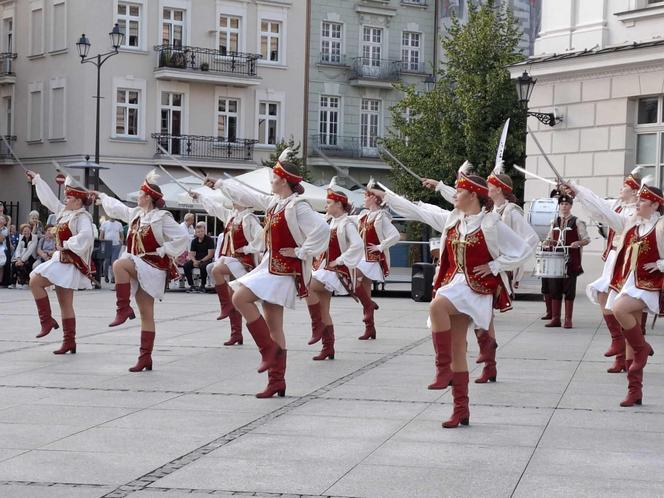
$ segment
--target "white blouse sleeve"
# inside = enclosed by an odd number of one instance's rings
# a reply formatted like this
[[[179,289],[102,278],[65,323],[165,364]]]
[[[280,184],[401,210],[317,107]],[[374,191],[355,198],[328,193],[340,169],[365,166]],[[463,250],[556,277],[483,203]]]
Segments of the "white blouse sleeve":
[[[608,225],[617,232],[620,233],[625,229],[625,218],[615,211],[610,203],[608,203],[589,189],[580,185],[573,184],[576,194],[575,198],[587,209],[592,218],[600,222]]]
[[[177,257],[188,249],[190,241],[188,232],[178,223],[177,223],[169,213],[161,217],[162,225],[162,231],[164,238],[164,243],[157,251],[160,256],[167,255],[171,257]]]
[[[504,223],[500,220],[497,224],[498,243],[500,250],[500,255],[495,259],[489,263],[492,273],[496,275],[501,272],[515,270],[527,262],[533,251],[533,248],[528,246],[524,240]]]
[[[656,224],[656,235],[659,257],[660,258],[656,261],[657,267],[660,272],[664,272],[664,218],[660,218]]]
[[[295,207],[298,224],[300,228],[305,235],[305,240],[302,246],[295,248],[296,255],[299,259],[304,260],[318,256],[328,247],[330,232],[329,227],[323,216],[313,210],[307,202],[297,202]]]
[[[400,240],[400,236],[399,232],[393,224],[390,216],[385,213],[383,213],[380,215],[382,227],[382,233],[384,237],[378,245],[378,249],[382,252],[387,251],[391,247],[397,244]]]
[[[454,198],[456,194],[456,188],[447,185],[443,182],[441,180],[436,188],[436,191],[439,192],[444,199],[451,204],[454,205]]]
[[[421,202],[414,203],[399,195],[388,192],[385,196],[385,200],[390,208],[405,218],[410,220],[419,221],[428,225],[440,232],[443,232],[450,212],[437,206]]]
[[[345,225],[345,234],[349,244],[347,249],[335,260],[337,264],[345,265],[350,268],[356,267],[360,262],[364,253],[364,243],[355,224],[351,221],[347,221]]]
[[[199,198],[204,209],[210,214],[220,219],[226,224],[232,213],[232,210],[226,208],[223,203],[220,199],[216,199],[211,195],[207,192],[198,192]]]
[[[254,207],[263,211],[267,211],[274,196],[259,193],[251,189],[236,181],[230,180],[226,181],[222,180],[218,180],[214,188],[219,188],[224,194],[238,204]]]
[[[523,239],[529,247],[536,247],[539,242],[540,242],[539,237],[533,228],[526,220],[519,210],[515,209],[511,209],[509,215],[509,227]]]
[[[80,256],[88,254],[94,242],[94,237],[92,223],[88,215],[84,214],[76,216],[76,228],[77,234],[63,242],[63,248],[70,250]]]
[[[104,210],[111,218],[119,219],[129,224],[132,221],[135,208],[130,208],[120,201],[101,192],[99,196],[102,202],[102,206]]]
[[[257,217],[253,214],[245,217],[243,221],[243,230],[248,241],[248,244],[244,250],[245,253],[254,253],[261,254],[265,251],[264,238],[264,231]]]
[[[45,181],[41,178],[39,174],[36,174],[31,182],[35,187],[36,193],[41,203],[45,206],[52,212],[58,215],[66,208],[59,200]]]

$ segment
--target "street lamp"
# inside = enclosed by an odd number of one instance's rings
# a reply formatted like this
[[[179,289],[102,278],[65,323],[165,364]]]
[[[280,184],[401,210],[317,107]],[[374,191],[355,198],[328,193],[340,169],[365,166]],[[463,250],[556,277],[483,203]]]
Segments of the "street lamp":
[[[424,80],[424,82],[427,92],[430,92],[434,87],[436,83],[436,79],[434,75],[435,74],[427,74]]]
[[[89,170],[92,169],[94,177],[94,189],[99,190],[99,168],[100,128],[100,72],[102,64],[111,57],[118,54],[118,49],[123,43],[125,36],[120,30],[117,22],[109,34],[110,42],[114,50],[88,57],[91,46],[90,40],[83,33],[76,44],[77,51],[81,59],[81,63],[90,63],[96,66],[97,70],[96,114],[95,160],[96,167],[85,169],[85,182],[87,187],[89,184]],[[93,212],[94,222],[98,222],[98,206],[94,203]]]
[[[528,116],[534,116],[541,122],[552,127],[562,121],[562,117],[557,116],[553,113],[541,113],[528,111],[528,104],[537,80],[532,78],[525,70],[522,75],[517,78],[517,91],[519,103]]]

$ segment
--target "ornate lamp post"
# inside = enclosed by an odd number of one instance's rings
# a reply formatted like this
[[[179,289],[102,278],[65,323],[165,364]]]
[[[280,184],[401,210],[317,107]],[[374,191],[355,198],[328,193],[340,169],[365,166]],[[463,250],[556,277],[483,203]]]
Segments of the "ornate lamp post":
[[[541,113],[528,111],[528,104],[537,80],[532,78],[525,70],[522,75],[517,78],[517,91],[520,105],[525,112],[526,110],[526,115],[535,117],[544,124],[552,127],[562,121],[562,117],[557,116],[553,113]]]

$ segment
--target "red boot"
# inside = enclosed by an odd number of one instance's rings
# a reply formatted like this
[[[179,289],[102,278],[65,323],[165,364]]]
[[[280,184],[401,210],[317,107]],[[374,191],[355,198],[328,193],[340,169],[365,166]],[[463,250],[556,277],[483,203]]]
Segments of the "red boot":
[[[495,351],[498,345],[495,339],[491,337],[488,331],[480,329],[476,329],[475,333],[476,333],[477,340],[479,347],[479,354],[476,360],[478,364],[487,362],[491,357],[495,358]]]
[[[308,308],[311,319],[312,331],[312,335],[308,342],[309,345],[312,345],[320,341],[323,336],[323,333],[325,329],[325,326],[322,320],[321,313],[321,308],[320,303],[315,303],[317,304],[308,305]]]
[[[551,306],[552,312],[551,321],[544,326],[548,328],[553,327],[561,327],[561,316],[562,300],[558,299],[551,299]]]
[[[263,317],[259,315],[258,319],[250,323],[247,323],[247,328],[252,336],[258,348],[261,355],[261,362],[258,367],[257,371],[260,373],[264,372],[275,364],[277,354],[280,349],[276,343],[271,339],[269,328]]]
[[[376,332],[374,318],[375,304],[371,299],[370,295],[362,285],[358,285],[355,290],[355,293],[363,307],[363,321],[365,325],[365,333],[357,338],[360,340],[376,339]]]
[[[243,345],[242,326],[242,314],[235,309],[233,309],[229,315],[230,326],[231,330],[231,335],[228,341],[224,342],[224,346],[232,346],[236,344]]]
[[[34,300],[37,306],[38,314],[41,327],[41,332],[35,337],[40,338],[46,336],[54,329],[58,329],[59,325],[55,319],[52,316],[49,298],[47,296]]]
[[[630,368],[627,375],[628,381],[628,390],[627,397],[619,405],[623,407],[629,407],[642,404],[642,390],[643,370],[633,371]]]
[[[565,314],[563,327],[566,329],[570,329],[573,328],[572,320],[574,303],[574,299],[565,299]]]
[[[274,364],[268,371],[268,384],[265,390],[256,394],[256,398],[269,398],[276,394],[280,397],[284,397],[286,389],[285,374],[287,359],[287,351],[280,348],[277,344],[277,351]]]
[[[490,349],[486,358],[484,367],[481,376],[475,379],[475,383],[482,384],[489,382],[496,382],[497,376],[497,371],[495,358],[496,356],[496,347]],[[488,333],[481,335],[486,335],[490,337]],[[493,342],[495,343],[495,339]]]
[[[640,324],[636,324],[635,326],[629,329],[623,329],[623,334],[626,340],[634,351],[633,361],[629,369],[629,372],[636,372],[640,371],[645,367],[649,355],[651,355],[652,349],[650,345],[646,341],[641,330]]]
[[[625,358],[625,353],[620,353],[615,356],[614,364],[609,368],[607,370],[608,373],[619,373],[627,371],[627,368]]]
[[[546,313],[539,319],[544,320],[551,320],[552,318],[552,302],[551,298],[549,294],[545,294],[547,295],[544,295],[544,300],[546,307]]]
[[[611,336],[611,344],[609,349],[604,354],[605,357],[609,357],[619,355],[623,355],[623,362],[624,364],[625,341],[620,324],[614,316],[610,314],[604,314],[603,316],[610,334]]]
[[[232,297],[231,299],[230,289],[227,283],[224,283],[219,285],[215,285],[215,290],[218,296],[220,304],[220,314],[217,318],[217,320],[221,320],[227,318],[235,308],[232,303]]]
[[[60,348],[52,353],[57,355],[64,354],[70,352],[75,355],[76,351],[76,344],[75,340],[76,326],[76,318],[63,318],[63,342]]]
[[[459,424],[464,425],[469,425],[469,405],[468,390],[469,376],[468,372],[454,372],[452,383],[452,391],[454,402],[454,407],[452,415],[448,420],[442,423],[442,428],[456,428]]]
[[[145,331],[141,330],[141,339],[140,352],[137,363],[133,367],[129,368],[129,372],[140,372],[144,370],[152,371],[152,360],[151,356],[153,349],[155,338],[155,331]]]
[[[435,357],[436,375],[433,382],[428,387],[429,390],[438,390],[445,389],[452,383],[453,374],[451,367],[451,359],[452,343],[451,330],[432,332],[432,340],[435,352]]]
[[[123,324],[128,319],[135,319],[135,314],[130,305],[131,283],[116,283],[116,318],[109,324],[109,328]]]
[[[313,360],[324,360],[328,358],[333,361],[335,356],[334,344],[335,340],[334,331],[334,325],[329,325],[324,328],[322,339],[322,348],[321,352],[317,355],[313,357]]]

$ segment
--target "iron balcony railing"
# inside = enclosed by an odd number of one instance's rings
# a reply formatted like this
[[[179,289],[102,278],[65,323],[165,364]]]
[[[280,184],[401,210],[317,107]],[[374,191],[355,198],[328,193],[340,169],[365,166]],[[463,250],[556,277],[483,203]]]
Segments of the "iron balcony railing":
[[[224,74],[245,77],[257,77],[256,62],[262,55],[238,52],[224,51],[199,47],[166,45],[158,45],[153,48],[158,53],[158,67],[179,69],[196,72],[204,72]]]
[[[14,61],[17,57],[17,53],[2,52],[4,53],[0,53],[0,76],[7,76],[14,75]]]
[[[0,159],[12,159],[13,157],[8,147],[4,141],[0,139]],[[4,137],[9,144],[15,142],[17,138],[16,136],[5,135]]]
[[[172,154],[184,157],[198,159],[232,160],[241,161],[249,161],[253,160],[254,145],[258,141],[251,139],[236,139],[232,140],[222,137],[191,135],[176,135],[160,133],[153,133],[151,138],[155,139],[156,143]],[[156,147],[157,154],[161,154],[159,147]]]
[[[358,79],[382,81],[390,82],[399,80],[400,75],[402,61],[378,59],[374,59],[366,57],[357,57],[352,60],[350,79]]]
[[[379,157],[377,145],[378,137],[373,140],[356,136],[345,136],[329,134],[316,134],[310,136],[310,156],[315,157],[319,156],[318,149],[327,156],[333,157],[352,158],[375,158]]]

